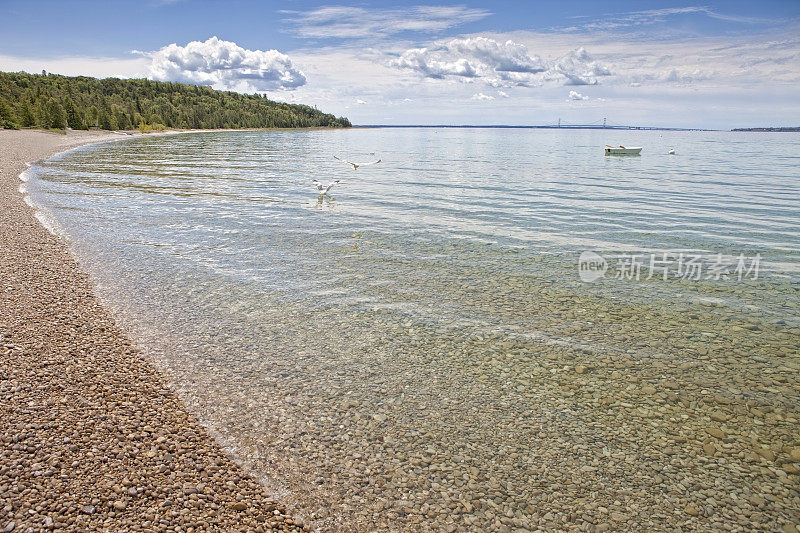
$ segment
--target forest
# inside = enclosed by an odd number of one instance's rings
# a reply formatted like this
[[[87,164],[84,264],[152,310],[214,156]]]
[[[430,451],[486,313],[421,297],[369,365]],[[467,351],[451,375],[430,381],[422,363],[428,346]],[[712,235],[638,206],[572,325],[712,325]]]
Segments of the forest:
[[[246,94],[215,90],[209,87],[142,79],[94,78],[82,76],[72,77],[43,73],[37,74],[0,72],[0,128],[93,129],[113,130],[140,129],[144,131],[167,128],[186,129],[287,128],[312,127],[351,127],[349,119],[324,113],[308,105],[279,103],[259,94]]]

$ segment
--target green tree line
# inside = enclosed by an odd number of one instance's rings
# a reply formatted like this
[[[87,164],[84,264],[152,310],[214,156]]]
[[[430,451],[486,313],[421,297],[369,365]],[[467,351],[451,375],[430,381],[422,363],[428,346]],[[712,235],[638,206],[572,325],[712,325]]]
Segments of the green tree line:
[[[69,77],[44,73],[36,74],[0,72],[0,128],[16,128],[25,127],[120,130],[141,127],[162,127],[186,129],[332,127],[351,127],[348,119],[321,112],[307,105],[279,103],[258,94],[245,94],[215,90],[208,87],[137,79]]]

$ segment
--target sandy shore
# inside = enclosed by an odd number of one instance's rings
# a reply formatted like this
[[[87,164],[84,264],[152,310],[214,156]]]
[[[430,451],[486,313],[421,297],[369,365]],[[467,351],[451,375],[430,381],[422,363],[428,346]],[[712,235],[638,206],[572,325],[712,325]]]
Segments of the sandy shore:
[[[148,361],[135,350],[93,293],[88,279],[69,253],[66,244],[41,227],[19,192],[19,175],[28,163],[79,145],[123,138],[107,132],[70,132],[67,136],[39,131],[0,131],[0,323],[0,531],[36,531],[54,529],[105,531],[255,531],[303,529],[300,519],[293,519],[235,464],[197,422]]]

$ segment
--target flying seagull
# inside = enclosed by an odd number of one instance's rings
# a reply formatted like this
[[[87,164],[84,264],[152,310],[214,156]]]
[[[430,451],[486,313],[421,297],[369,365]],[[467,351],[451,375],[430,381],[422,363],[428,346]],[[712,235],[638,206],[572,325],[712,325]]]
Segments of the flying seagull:
[[[344,163],[348,164],[352,166],[354,170],[357,170],[360,166],[364,166],[373,165],[381,162],[381,160],[380,159],[376,161],[369,163],[359,164],[346,160],[340,158],[334,155],[333,157],[338,160]]]
[[[340,180],[335,180],[327,185],[323,185],[322,183],[315,179],[311,181],[316,187],[318,189],[319,195],[324,195],[328,193]]]

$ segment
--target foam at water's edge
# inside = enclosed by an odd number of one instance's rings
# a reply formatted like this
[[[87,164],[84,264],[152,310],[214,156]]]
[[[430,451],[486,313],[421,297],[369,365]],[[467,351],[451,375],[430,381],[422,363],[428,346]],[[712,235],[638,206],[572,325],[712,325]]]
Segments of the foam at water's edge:
[[[54,236],[66,239],[67,235],[50,214],[44,211],[38,210],[34,213],[34,217],[42,224],[42,226]],[[36,210],[36,206],[31,206]]]
[[[27,182],[29,179],[28,171],[29,172],[32,165],[28,162],[25,163],[26,167],[26,170],[19,174],[19,179],[23,182]]]
[[[18,189],[23,196],[23,202],[34,210],[34,216],[46,230],[56,237],[63,238],[67,238],[66,232],[57,222],[53,215],[40,205],[35,204],[28,191],[28,185],[33,169],[31,163],[25,163],[28,168],[18,175],[21,183]]]

